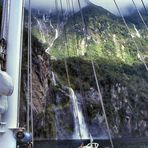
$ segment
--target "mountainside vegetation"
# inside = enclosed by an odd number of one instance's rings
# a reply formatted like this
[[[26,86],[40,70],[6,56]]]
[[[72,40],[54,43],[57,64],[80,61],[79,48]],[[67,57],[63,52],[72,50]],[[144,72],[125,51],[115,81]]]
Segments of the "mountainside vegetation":
[[[96,83],[92,66],[92,61],[94,62],[98,80],[111,132],[113,137],[123,137],[148,136],[148,73],[144,65],[142,56],[147,65],[148,63],[148,32],[145,27],[141,22],[140,18],[135,13],[125,18],[130,29],[131,35],[128,31],[121,18],[112,14],[103,8],[94,6],[88,6],[82,9],[86,26],[83,23],[80,12],[75,13],[74,15],[68,16],[63,15],[60,19],[54,15],[49,15],[47,20],[42,19],[36,14],[33,19],[33,30],[32,34],[35,38],[35,42],[33,42],[33,59],[34,87],[34,94],[33,96],[35,109],[34,110],[37,120],[43,121],[37,125],[35,121],[35,133],[36,137],[57,138],[61,139],[68,138],[72,138],[72,134],[74,131],[74,120],[72,117],[72,108],[71,99],[67,87],[70,87],[74,90],[82,109],[89,132],[93,137],[98,138],[102,135],[106,136],[107,131],[100,102],[98,99],[98,95]],[[53,84],[53,79],[52,72],[54,72],[57,85]],[[143,12],[142,14],[147,24],[148,16]],[[49,57],[43,52],[52,44],[48,51]],[[24,71],[23,82],[26,78],[26,72]],[[58,37],[55,35],[58,30]],[[135,46],[135,42],[138,48]]]

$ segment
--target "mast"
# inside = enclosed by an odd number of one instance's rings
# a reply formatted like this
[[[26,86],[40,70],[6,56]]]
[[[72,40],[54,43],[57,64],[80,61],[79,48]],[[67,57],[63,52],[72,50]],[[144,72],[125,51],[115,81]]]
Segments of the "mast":
[[[6,70],[7,72],[11,77],[13,81],[14,87],[14,91],[12,95],[8,97],[8,110],[6,114],[4,116],[4,120],[6,123],[6,131],[4,134],[0,134],[0,147],[9,148],[16,148],[16,142],[12,129],[16,129],[18,126],[18,113],[19,97],[20,91],[19,93],[20,87],[20,81],[21,71],[20,69],[21,65],[22,45],[22,31],[23,3],[24,5],[23,0],[10,0],[10,4],[9,11],[10,12],[9,19],[9,23],[4,25],[8,25],[8,32],[7,45]]]

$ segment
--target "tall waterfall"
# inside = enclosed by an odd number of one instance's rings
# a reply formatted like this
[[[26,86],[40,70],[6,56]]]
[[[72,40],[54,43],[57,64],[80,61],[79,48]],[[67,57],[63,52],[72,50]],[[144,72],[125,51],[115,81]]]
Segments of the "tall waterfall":
[[[75,129],[73,136],[73,139],[89,139],[89,136],[86,124],[84,118],[81,108],[81,104],[79,103],[77,98],[72,88],[69,88],[70,95],[72,102],[74,115]]]

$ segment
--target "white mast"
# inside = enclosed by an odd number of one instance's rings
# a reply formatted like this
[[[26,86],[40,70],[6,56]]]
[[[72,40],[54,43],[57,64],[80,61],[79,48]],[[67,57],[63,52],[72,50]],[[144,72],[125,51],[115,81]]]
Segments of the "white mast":
[[[8,110],[4,117],[4,119],[7,124],[7,129],[5,133],[0,135],[0,147],[5,148],[16,148],[16,141],[14,136],[11,130],[9,129],[17,128],[18,124],[18,107],[19,101],[20,77],[20,72],[22,48],[22,26],[23,6],[23,0],[11,0],[9,10],[10,13],[8,27],[7,49],[7,57],[6,62],[7,60],[6,66],[7,72],[12,78],[14,85],[14,91],[12,95],[13,96],[8,97]]]
[[[7,115],[6,115],[9,128],[16,128],[18,124],[18,116],[17,118],[18,113],[19,93],[20,95],[19,89],[20,91],[20,73],[22,49],[22,25],[23,7],[23,0],[15,1],[17,0],[11,0],[10,9],[10,17],[8,27],[8,33],[7,52],[7,61],[6,66],[7,72],[12,78],[14,85],[14,91],[12,95],[13,96],[8,97],[9,105],[9,107]]]

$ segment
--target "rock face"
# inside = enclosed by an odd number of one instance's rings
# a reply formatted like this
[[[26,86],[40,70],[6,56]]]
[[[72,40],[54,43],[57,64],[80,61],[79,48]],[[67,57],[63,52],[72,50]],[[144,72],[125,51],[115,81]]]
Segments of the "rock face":
[[[33,56],[32,63],[33,63],[32,68],[33,74],[32,72],[32,77],[33,85],[32,83],[33,92],[32,90],[33,103],[33,107],[35,128],[39,130],[45,125],[45,120],[46,102],[46,95],[48,91],[49,87],[48,80],[49,82],[49,71],[50,73],[49,64],[49,57],[44,53],[43,48],[39,42],[34,38],[33,39]],[[27,116],[26,117],[27,97],[27,66],[28,68],[27,61],[27,47],[26,49],[27,42],[27,34],[25,30],[24,34],[24,38],[23,59],[22,73],[21,96],[21,103],[20,105],[22,109],[20,113],[20,119],[22,126],[26,126],[26,122]],[[43,136],[43,132],[42,131],[41,136]]]
[[[68,22],[60,23],[65,24],[67,35],[67,45],[66,45],[60,29],[59,37],[54,42],[50,52],[51,56],[50,56],[44,52],[48,45],[39,43],[40,36],[33,37],[32,50],[33,48],[33,75],[33,102],[34,124],[35,137],[38,138],[65,139],[72,139],[76,128],[77,127],[81,128],[79,120],[77,120],[74,115],[74,111],[71,94],[68,88],[73,89],[75,93],[77,106],[81,108],[85,123],[89,134],[96,138],[107,138],[108,136],[99,96],[97,90],[96,84],[92,68],[91,61],[92,59],[94,61],[99,84],[110,129],[112,137],[131,137],[148,136],[148,91],[148,76],[143,64],[139,59],[131,38],[127,39],[129,36],[124,25],[121,23],[121,19],[115,16],[103,9],[91,6],[84,9],[84,16],[87,23],[87,40],[88,44],[86,49],[86,41],[84,38],[84,30],[82,28],[80,13],[74,14],[76,15],[67,19]],[[22,126],[26,126],[27,86],[27,35],[25,30],[22,72],[21,102],[20,121]],[[133,19],[129,24],[132,34],[140,47],[142,55],[144,55],[145,60],[147,63],[147,53],[146,49],[148,41],[146,32],[144,30],[142,25],[133,26]],[[73,17],[77,20],[77,24],[73,24]],[[67,72],[69,76],[70,86],[67,81]],[[37,33],[37,24],[34,31]],[[53,32],[49,35],[52,39]],[[53,26],[55,26],[55,20],[53,20]],[[137,36],[137,30],[141,37]],[[130,17],[127,18],[129,22]]]
[[[40,138],[59,138],[61,139],[66,138],[68,139],[72,137],[73,129],[74,128],[73,113],[70,101],[70,99],[68,91],[65,87],[60,84],[56,86],[54,82],[53,81],[52,75],[53,75],[51,70],[50,69],[50,58],[48,54],[44,52],[42,45],[38,42],[36,38],[33,38],[33,56],[32,63],[33,61],[32,70],[33,70],[32,77],[33,84],[32,85],[33,91],[32,89],[33,105],[34,121],[35,137]],[[26,112],[27,108],[27,62],[26,64],[27,58],[27,50],[25,46],[23,51],[24,54],[23,58],[22,75],[21,96],[20,104],[21,108],[20,113],[20,126],[26,127],[26,123],[27,117]],[[25,45],[28,44],[25,42],[26,38],[24,38]],[[24,34],[26,35],[26,30]]]

